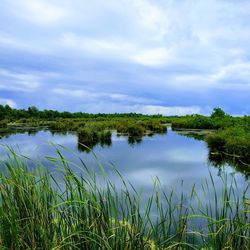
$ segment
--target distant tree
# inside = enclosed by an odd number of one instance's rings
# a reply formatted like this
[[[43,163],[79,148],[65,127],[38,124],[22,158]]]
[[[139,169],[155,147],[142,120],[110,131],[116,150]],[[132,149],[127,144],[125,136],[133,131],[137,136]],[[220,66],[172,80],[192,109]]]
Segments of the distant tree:
[[[5,113],[5,109],[3,105],[0,105],[0,120],[4,119],[6,114]]]
[[[222,118],[226,116],[226,114],[221,108],[217,107],[218,108],[214,108],[212,114],[211,113],[211,118]]]
[[[34,106],[28,108],[28,112],[31,118],[32,117],[37,117],[39,112],[38,108]]]
[[[12,108],[8,105],[3,106],[5,107],[6,112],[11,112],[12,110]]]
[[[13,111],[11,107],[9,105],[5,105],[4,108],[5,112],[4,110],[5,118],[8,117],[12,117],[13,116],[13,112],[11,111]]]

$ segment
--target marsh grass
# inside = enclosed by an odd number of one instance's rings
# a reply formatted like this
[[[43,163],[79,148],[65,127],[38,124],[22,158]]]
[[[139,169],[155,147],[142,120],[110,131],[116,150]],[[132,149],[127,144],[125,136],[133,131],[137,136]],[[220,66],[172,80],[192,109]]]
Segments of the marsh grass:
[[[8,159],[1,162],[0,185],[0,249],[7,249],[152,249],[250,249],[250,231],[248,185],[242,193],[238,192],[238,187],[235,179],[229,180],[225,175],[221,180],[223,186],[222,193],[218,191],[212,176],[202,186],[203,194],[198,194],[194,185],[187,198],[183,193],[175,200],[175,191],[165,192],[162,187],[159,180],[155,179],[153,192],[146,201],[137,190],[122,177],[118,170],[114,170],[119,177],[123,188],[118,188],[108,180],[102,165],[98,162],[103,176],[104,184],[100,186],[96,172],[91,172],[80,158],[82,164],[78,167],[81,173],[72,172],[71,167],[75,164],[65,159],[61,151],[57,148],[58,157],[47,157],[51,164],[55,165],[60,173],[60,178],[55,178],[53,173],[47,171],[45,166],[39,162],[32,162],[28,158],[20,156],[10,148]],[[195,207],[185,203],[186,199],[197,201]],[[211,198],[204,202],[204,196],[208,197],[208,193]]]
[[[105,144],[109,145],[111,144],[111,140],[112,134],[109,130],[107,131],[101,131],[99,132],[88,129],[80,129],[82,130],[78,130],[78,143],[81,143],[88,146],[89,147],[93,146],[99,143],[101,144]]]

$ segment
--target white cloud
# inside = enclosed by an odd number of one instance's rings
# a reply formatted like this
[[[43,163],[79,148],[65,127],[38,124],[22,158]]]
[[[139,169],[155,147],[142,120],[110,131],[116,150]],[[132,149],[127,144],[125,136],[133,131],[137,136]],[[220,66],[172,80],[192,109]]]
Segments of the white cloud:
[[[232,79],[237,78],[241,80],[248,80],[248,83],[250,83],[250,63],[240,62],[237,63],[229,64],[225,66],[222,67],[217,73],[212,76],[213,78],[213,80],[217,80]]]
[[[26,40],[26,38],[19,37],[0,30],[0,46],[2,49],[2,51],[8,50],[13,51],[24,51],[25,53],[29,52],[28,53],[34,54],[35,51],[36,56],[42,56],[46,55],[51,54],[52,51],[55,51],[55,49],[54,49],[49,46],[45,46],[35,42],[31,39],[30,40]]]
[[[202,100],[224,102],[225,98],[229,98],[224,95],[225,91],[238,90],[243,96],[250,90],[249,43],[250,36],[249,21],[250,1],[226,1],[208,0],[200,1],[192,0],[186,1],[162,0],[114,0],[104,1],[94,0],[90,1],[29,0],[18,1],[10,0],[2,0],[0,14],[0,62],[5,71],[0,70],[0,90],[33,92],[48,85],[53,84],[52,88],[59,95],[69,96],[73,103],[76,98],[80,104],[81,98],[89,101],[93,105],[93,101],[98,100],[97,108],[93,106],[93,110],[101,108],[99,103],[103,98],[107,103],[106,111],[112,102],[115,107],[110,108],[119,112],[118,108],[129,111],[137,108],[148,112],[160,110],[164,112],[183,112],[174,106],[178,105],[189,106],[193,97],[195,105],[211,105]],[[61,73],[57,78],[46,76],[39,72],[43,71],[45,67],[54,69]],[[162,105],[166,103],[172,106],[171,110]],[[137,107],[136,104],[144,104],[144,106]],[[210,98],[212,92],[217,94]],[[23,57],[28,60],[19,61]],[[186,108],[184,112],[192,112]],[[152,97],[144,98],[145,94]],[[195,98],[198,92],[200,98]],[[249,110],[250,106],[243,108]],[[167,98],[172,100],[171,104]],[[154,107],[144,107],[148,105]]]
[[[13,100],[4,98],[0,98],[0,104],[3,105],[8,105],[13,108],[17,107],[16,106],[16,104]]]
[[[89,112],[96,112],[94,113],[102,112],[106,113],[123,112],[127,113],[132,112],[154,115],[152,114],[160,114],[168,116],[177,115],[197,114],[201,114],[205,112],[204,111],[203,109],[197,106],[172,106],[174,107],[167,106],[153,105],[135,104],[131,105],[124,103],[118,105],[113,103],[107,103],[101,102],[97,105],[93,104],[90,105],[88,104],[84,107],[88,110],[92,110]]]
[[[160,47],[162,48],[155,48],[147,50],[144,51],[138,54],[131,56],[132,61],[136,62],[143,65],[150,66],[159,66],[164,64],[170,61],[171,57],[171,51],[166,49],[167,48]]]
[[[60,40],[61,44],[67,48],[69,48],[73,49],[77,51],[84,51],[89,53],[109,56],[118,55],[118,56],[125,55],[134,49],[134,45],[121,40],[117,40],[117,41],[107,39],[99,38],[95,38],[83,36],[80,36],[76,34],[72,33],[63,33],[61,38]]]
[[[42,72],[36,71],[38,72],[32,71],[18,71],[3,69],[0,68],[0,90],[16,91],[27,92],[33,92],[37,90],[40,86],[44,87],[43,83],[49,80],[50,81],[60,76],[61,75],[53,72]]]
[[[2,46],[5,45],[13,47],[21,47],[21,48],[23,47],[28,49],[28,45],[27,47],[23,42],[19,41],[17,41],[17,39],[13,37],[9,34],[5,32],[1,32],[0,30],[0,43]]]
[[[54,94],[61,95],[59,96],[64,96],[64,98],[74,98],[80,100],[84,102],[89,101],[93,101],[93,102],[102,100],[109,101],[124,103],[129,104],[138,104],[153,103],[157,103],[158,101],[151,98],[146,98],[138,96],[133,96],[125,94],[118,93],[96,92],[92,91],[88,91],[81,89],[75,89],[59,88],[55,88],[50,91]]]
[[[159,66],[164,64],[169,63],[172,58],[172,51],[163,47],[158,47],[148,48],[140,47],[140,45],[135,43],[131,43],[121,40],[105,40],[101,38],[94,38],[82,36],[78,36],[73,33],[64,33],[61,39],[61,43],[67,48],[73,49],[77,51],[81,50],[86,53],[86,52],[91,54],[96,55],[115,58],[117,60],[121,60],[125,59],[129,61],[143,65],[150,66]]]
[[[86,98],[93,98],[94,96],[95,95],[91,93],[91,92],[83,90],[66,89],[64,88],[54,88],[56,89],[52,89],[51,92],[55,94],[61,95],[66,97],[81,98],[85,98],[82,100],[86,100]]]
[[[211,108],[207,107],[204,109],[198,106],[166,106],[160,105],[158,101],[151,98],[143,98],[139,96],[132,96],[123,94],[115,93],[97,93],[89,91],[83,90],[74,90],[59,88],[51,90],[54,99],[58,98],[60,104],[63,99],[65,104],[70,101],[72,105],[76,107],[73,111],[78,111],[83,110],[86,112],[100,113],[98,112],[108,113],[123,112],[127,113],[132,112],[147,114],[160,114],[169,116],[173,115],[200,114],[205,114]]]
[[[147,105],[139,107],[137,109],[139,113],[150,114],[160,114],[169,116],[174,115],[179,115],[194,114],[198,114],[202,113],[202,109],[200,107],[194,106],[164,106],[150,105]]]
[[[51,2],[42,0],[23,0],[19,2],[15,1],[12,1],[12,10],[15,14],[16,15],[35,23],[43,25],[50,25],[58,22],[64,18],[66,17],[66,9],[62,8],[60,4],[52,4]]]
[[[135,20],[138,24],[143,26],[144,29],[154,33],[154,36],[151,37],[152,40],[156,40],[162,39],[165,34],[166,34],[170,27],[170,21],[167,9],[166,8],[162,8],[162,6],[159,6],[155,3],[143,0],[133,0],[129,3],[134,10],[134,14],[136,14],[136,20]]]

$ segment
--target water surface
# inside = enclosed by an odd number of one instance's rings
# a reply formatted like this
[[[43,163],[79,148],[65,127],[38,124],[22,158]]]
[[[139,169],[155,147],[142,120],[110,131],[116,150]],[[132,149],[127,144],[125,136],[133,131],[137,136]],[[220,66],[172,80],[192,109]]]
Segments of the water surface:
[[[119,177],[113,170],[114,166],[118,169],[125,179],[129,181],[139,190],[146,194],[152,190],[154,180],[158,177],[163,188],[168,189],[174,188],[177,192],[190,190],[194,184],[199,188],[199,184],[210,178],[209,175],[211,173],[219,190],[221,185],[220,176],[225,174],[234,175],[237,181],[240,190],[247,185],[248,180],[246,176],[227,164],[220,168],[214,166],[208,160],[208,150],[205,142],[188,137],[182,136],[168,128],[168,132],[165,134],[150,136],[145,136],[139,143],[129,144],[127,136],[117,136],[115,131],[112,136],[112,145],[108,146],[97,145],[92,150],[104,167],[109,179],[114,183],[119,186],[121,182]],[[96,159],[92,152],[87,152],[78,145],[77,135],[74,133],[56,133],[45,130],[39,131],[19,132],[6,136],[2,135],[0,143],[4,145],[8,145],[12,147],[20,153],[33,159],[42,161],[51,171],[56,171],[56,167],[44,159],[48,156],[57,156],[56,149],[49,144],[51,143],[63,145],[69,150],[62,149],[64,156],[68,159],[78,164],[80,163],[78,156],[80,156],[89,169],[101,170]],[[7,150],[2,146],[0,154],[1,158],[5,158]],[[73,167],[75,171],[81,171],[78,167]]]

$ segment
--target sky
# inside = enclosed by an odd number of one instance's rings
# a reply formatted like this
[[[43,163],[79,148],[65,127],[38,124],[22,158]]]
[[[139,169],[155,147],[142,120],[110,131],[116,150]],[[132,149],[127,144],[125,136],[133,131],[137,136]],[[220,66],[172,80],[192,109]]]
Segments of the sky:
[[[25,108],[36,105],[39,109],[53,109],[73,112],[78,111],[96,113],[131,112],[151,114],[178,115],[197,113],[209,115],[214,107],[221,107],[228,113],[235,115],[250,114],[250,0],[87,0],[0,0],[0,104],[7,104],[16,108]]]

